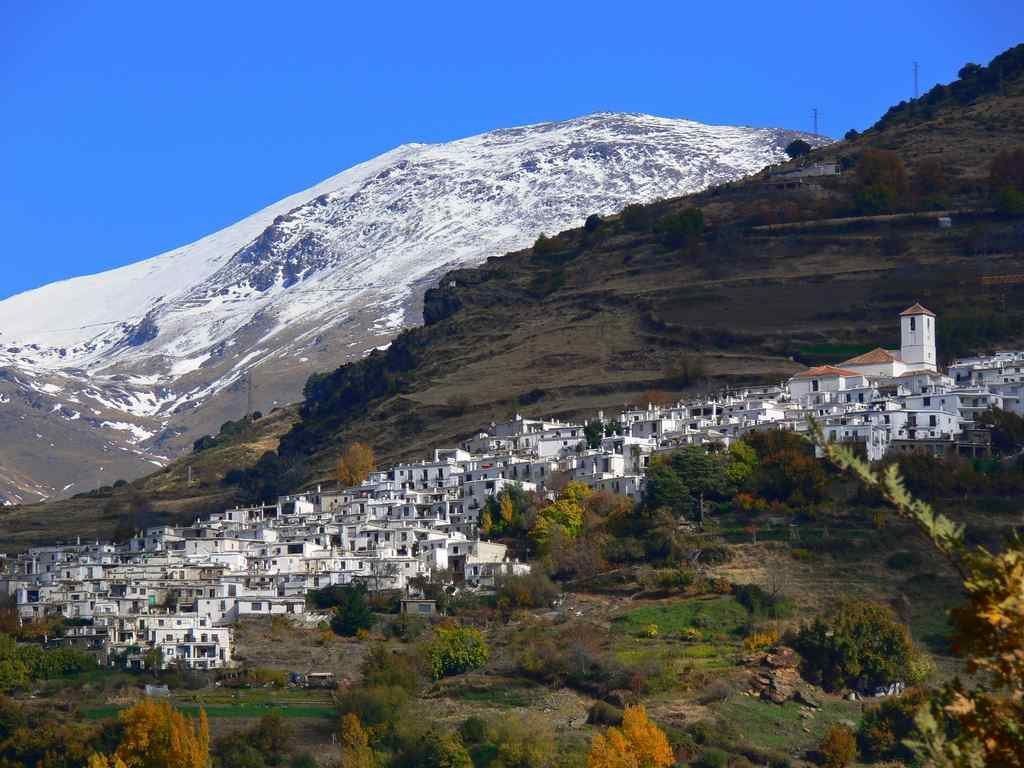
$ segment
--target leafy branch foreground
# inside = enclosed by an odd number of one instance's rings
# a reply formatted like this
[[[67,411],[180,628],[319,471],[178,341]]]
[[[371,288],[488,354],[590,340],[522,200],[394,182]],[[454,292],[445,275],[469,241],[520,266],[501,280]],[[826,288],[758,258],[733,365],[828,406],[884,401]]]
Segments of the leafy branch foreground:
[[[978,685],[970,689],[957,679],[939,691],[919,711],[915,718],[919,739],[908,744],[927,765],[979,768],[986,766],[1024,766],[1024,542],[1016,536],[999,555],[966,544],[964,527],[913,496],[907,489],[896,465],[877,471],[847,448],[827,441],[818,423],[810,421],[812,439],[830,462],[877,490],[899,515],[913,522],[960,573],[968,602],[951,612],[954,651],[966,659],[968,672],[980,674]]]

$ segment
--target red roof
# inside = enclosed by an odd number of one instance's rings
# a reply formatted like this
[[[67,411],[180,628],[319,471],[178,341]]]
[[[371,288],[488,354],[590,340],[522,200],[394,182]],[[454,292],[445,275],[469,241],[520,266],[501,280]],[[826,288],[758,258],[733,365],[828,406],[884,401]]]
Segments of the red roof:
[[[860,372],[840,368],[829,365],[814,367],[795,375],[794,378],[815,378],[857,376],[862,376]]]
[[[843,362],[842,365],[859,365],[882,364],[893,362],[897,360],[895,354],[891,351],[881,348],[877,348],[868,352],[850,359]]]
[[[921,305],[920,303],[916,303],[902,312],[901,311],[900,316],[925,315],[935,317],[934,313]]]

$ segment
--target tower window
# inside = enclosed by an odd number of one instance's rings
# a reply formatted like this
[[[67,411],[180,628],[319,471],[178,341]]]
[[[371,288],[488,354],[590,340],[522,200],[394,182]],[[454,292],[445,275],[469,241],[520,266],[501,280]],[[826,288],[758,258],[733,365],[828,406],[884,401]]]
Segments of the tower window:
[[[910,328],[911,332],[916,330],[916,318],[911,316],[910,321]]]

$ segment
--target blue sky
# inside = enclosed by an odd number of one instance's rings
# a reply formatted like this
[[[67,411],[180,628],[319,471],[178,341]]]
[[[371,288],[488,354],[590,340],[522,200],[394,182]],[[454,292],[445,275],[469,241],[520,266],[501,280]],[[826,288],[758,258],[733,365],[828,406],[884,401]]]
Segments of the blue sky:
[[[965,61],[984,63],[1022,37],[1020,10],[1011,2],[800,3],[646,2],[393,3],[131,2],[30,2],[0,0],[0,209],[4,215],[0,245],[0,298],[57,279],[129,263],[194,240],[276,200],[401,143],[442,141],[513,124],[562,119],[600,110],[638,111],[710,122],[811,129],[810,108],[820,107],[822,132],[838,137],[850,127],[863,128],[912,91],[912,60],[920,61],[922,89],[952,79]]]

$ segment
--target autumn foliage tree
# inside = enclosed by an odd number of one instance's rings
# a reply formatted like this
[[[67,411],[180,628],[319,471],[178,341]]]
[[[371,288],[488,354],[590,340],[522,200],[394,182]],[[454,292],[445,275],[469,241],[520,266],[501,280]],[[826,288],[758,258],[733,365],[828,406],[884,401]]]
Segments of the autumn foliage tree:
[[[121,712],[120,717],[123,733],[120,743],[112,756],[95,755],[90,759],[89,768],[186,768],[209,768],[209,754],[210,738],[206,710],[200,710],[198,721],[194,722],[166,702],[145,699],[137,704]]]
[[[342,487],[351,487],[356,486],[363,482],[376,467],[376,460],[373,448],[361,442],[355,442],[346,447],[338,461],[337,470],[337,478]]]
[[[340,763],[343,768],[373,768],[375,761],[374,753],[369,744],[369,737],[358,716],[352,712],[343,716],[340,724],[339,735],[341,758]]]
[[[626,706],[621,726],[609,728],[604,734],[598,733],[594,737],[587,761],[587,768],[666,768],[676,761],[666,735],[657,725],[650,721],[643,706]]]

